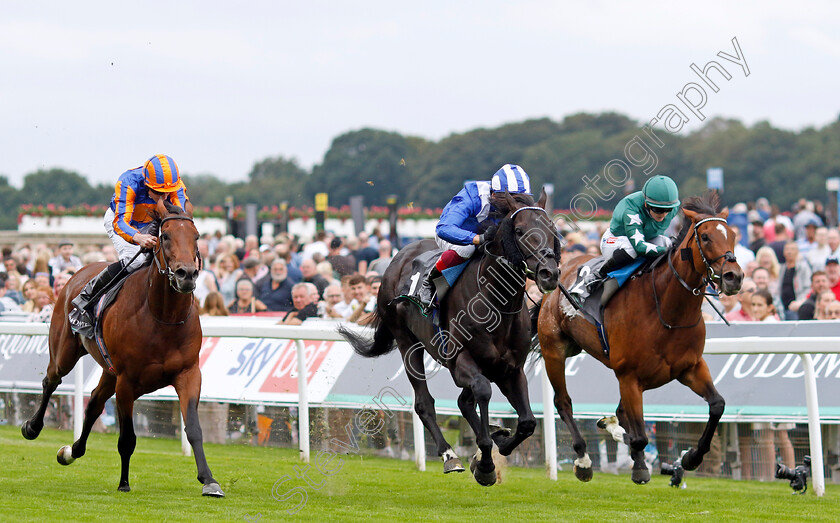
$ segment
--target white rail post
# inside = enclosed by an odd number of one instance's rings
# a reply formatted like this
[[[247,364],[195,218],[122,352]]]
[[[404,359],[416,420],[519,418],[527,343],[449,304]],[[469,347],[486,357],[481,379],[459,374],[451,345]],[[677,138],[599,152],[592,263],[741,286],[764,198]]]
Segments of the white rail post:
[[[74,441],[79,439],[82,433],[84,416],[84,370],[83,358],[80,358],[75,368],[74,381]]]
[[[424,428],[422,421],[412,406],[412,419],[413,435],[415,450],[415,463],[419,471],[426,471],[426,453]],[[413,401],[412,405],[417,404]]]
[[[309,418],[309,407],[307,387],[307,376],[305,352],[305,346],[302,340],[295,339],[297,352],[298,386],[299,401],[298,408],[298,420],[300,459],[306,463],[310,463]]]
[[[543,359],[541,376],[543,400],[544,424],[544,441],[546,468],[547,468],[550,480],[557,480],[557,449],[555,415],[555,411],[552,399],[554,394],[550,382],[548,378],[544,360]]]
[[[823,496],[825,492],[825,484],[823,454],[821,438],[821,426],[819,414],[818,400],[815,371],[811,354],[799,354],[803,364],[805,382],[809,432],[810,454],[812,462],[811,469],[813,489],[817,496]]]

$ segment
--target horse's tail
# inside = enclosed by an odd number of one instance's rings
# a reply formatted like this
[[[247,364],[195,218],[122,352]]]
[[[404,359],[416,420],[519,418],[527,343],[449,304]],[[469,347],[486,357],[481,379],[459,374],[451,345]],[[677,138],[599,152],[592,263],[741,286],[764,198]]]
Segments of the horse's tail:
[[[392,351],[395,347],[395,339],[393,334],[390,330],[384,323],[379,315],[379,308],[374,313],[373,319],[369,325],[375,328],[375,332],[372,340],[365,336],[351,330],[344,326],[339,326],[338,331],[350,344],[356,353],[364,357],[370,358],[379,357]]]

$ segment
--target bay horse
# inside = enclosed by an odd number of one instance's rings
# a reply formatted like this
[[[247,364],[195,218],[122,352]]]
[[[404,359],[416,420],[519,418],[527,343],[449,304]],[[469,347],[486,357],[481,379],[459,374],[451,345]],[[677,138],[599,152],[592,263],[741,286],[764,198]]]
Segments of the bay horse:
[[[436,328],[412,302],[399,298],[401,286],[412,276],[412,262],[418,255],[438,248],[432,239],[415,242],[402,249],[394,258],[383,275],[373,322],[375,333],[372,341],[343,328],[338,329],[358,354],[367,357],[377,357],[392,352],[395,341],[415,394],[415,410],[436,443],[438,456],[444,461],[444,473],[464,470],[458,457],[446,441],[437,423],[433,399],[427,387],[424,366],[424,350],[441,365],[447,367],[456,384],[462,389],[457,405],[475,433],[480,456],[470,464],[477,483],[486,486],[494,485],[496,478],[491,452],[494,441],[502,455],[507,456],[535,430],[536,420],[530,408],[526,378],[523,368],[530,346],[530,317],[525,302],[526,277],[532,278],[543,293],[555,290],[559,276],[557,264],[560,243],[555,226],[544,210],[546,197],[544,190],[536,206],[530,194],[504,194],[506,208],[498,212],[503,218],[494,237],[479,249],[439,305],[440,328]],[[488,405],[492,394],[491,381],[496,384],[519,415],[516,430],[512,436],[504,429],[490,432]]]
[[[200,268],[200,256],[197,246],[199,235],[192,218],[191,204],[184,210],[161,200],[156,209],[158,245],[153,254],[153,263],[128,275],[118,296],[102,317],[102,338],[108,351],[102,355],[95,340],[73,333],[66,313],[73,308],[71,301],[107,264],[103,263],[90,264],[79,270],[59,293],[51,321],[49,336],[50,360],[44,380],[40,406],[33,416],[22,425],[21,432],[26,439],[36,439],[43,427],[44,415],[51,395],[81,357],[88,353],[103,369],[101,379],[93,391],[85,411],[82,433],[77,441],[60,449],[57,458],[62,465],[68,465],[85,454],[88,436],[106,401],[115,394],[119,426],[118,450],[121,457],[121,473],[118,491],[129,492],[129,462],[136,445],[133,418],[134,402],[142,395],[172,385],[177,392],[189,442],[193,450],[198,471],[198,479],[203,485],[203,495],[218,497],[225,496],[206,463],[197,409],[201,384],[199,355],[202,339],[198,304],[193,295]]]
[[[548,377],[555,391],[555,406],[571,434],[576,455],[575,474],[583,482],[592,478],[591,464],[584,441],[573,418],[572,402],[566,388],[565,359],[583,350],[614,371],[619,383],[620,401],[614,417],[603,418],[597,425],[608,430],[613,438],[628,445],[633,460],[632,479],[637,484],[647,483],[651,477],[644,460],[644,449],[648,442],[643,417],[643,391],[659,387],[676,379],[704,399],[709,404],[709,419],[695,449],[690,449],[680,458],[684,470],[694,470],[702,463],[724,409],[725,401],[716,389],[703,356],[705,341],[705,324],[701,314],[704,290],[710,283],[729,296],[739,291],[743,274],[734,257],[735,231],[727,225],[728,208],[718,213],[719,199],[716,192],[707,192],[703,197],[687,197],[682,207],[684,217],[681,231],[662,261],[651,271],[629,280],[606,305],[603,319],[610,351],[605,355],[595,328],[557,290],[543,299],[538,319],[538,335]],[[580,256],[561,266],[566,286],[574,283],[580,265],[592,257]]]

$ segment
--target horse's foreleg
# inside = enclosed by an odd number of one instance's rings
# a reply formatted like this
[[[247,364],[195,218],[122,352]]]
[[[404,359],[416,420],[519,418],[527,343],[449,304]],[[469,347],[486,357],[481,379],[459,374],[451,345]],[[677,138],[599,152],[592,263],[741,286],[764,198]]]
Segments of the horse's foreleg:
[[[437,455],[444,461],[444,473],[461,472],[465,470],[459,458],[445,439],[436,420],[435,402],[427,387],[423,361],[424,351],[422,344],[404,345],[409,340],[400,340],[400,335],[395,335],[404,358],[404,365],[406,369],[406,373],[413,388],[415,396],[415,411],[425,427],[429,432],[435,442]],[[401,349],[405,346],[409,347],[404,353]]]
[[[116,389],[116,402],[118,414],[120,432],[118,442],[118,449],[121,459],[121,475],[118,490],[124,492],[130,492],[129,477],[129,468],[130,460],[136,446],[136,437],[133,425],[133,408],[136,396],[132,387],[118,378]]]
[[[67,375],[74,367],[83,354],[75,343],[75,338],[69,339],[62,338],[57,341],[49,340],[52,347],[56,342],[58,347],[55,351],[51,350],[50,361],[48,365],[46,375],[42,383],[43,387],[41,401],[39,407],[30,419],[25,421],[21,427],[22,436],[30,441],[37,438],[43,428],[45,413],[52,395],[62,381],[62,377]]]
[[[702,463],[704,455],[709,452],[712,440],[725,407],[725,401],[715,388],[705,360],[701,359],[694,367],[679,377],[679,381],[703,398],[709,404],[709,419],[698,442],[697,449],[690,449],[682,457],[682,467],[686,470],[694,470]]]
[[[554,403],[561,418],[567,427],[572,437],[572,445],[577,457],[574,462],[574,468],[575,476],[581,481],[591,481],[593,474],[591,460],[587,453],[586,444],[573,417],[573,406],[567,390],[565,376],[565,349],[562,345],[553,350],[542,349],[544,360],[545,370],[555,392]],[[557,347],[556,343],[549,346],[550,340],[543,345],[543,336],[541,336],[541,347]]]
[[[518,415],[517,425],[515,435],[508,437],[502,430],[490,435],[499,448],[499,453],[504,456],[508,456],[520,443],[532,435],[536,427],[536,420],[530,407],[527,382],[524,371],[520,371],[512,380],[496,383]]]
[[[476,417],[467,417],[475,434],[480,456],[478,460],[474,458],[471,464],[471,470],[477,482],[484,486],[492,486],[496,481],[495,466],[492,459],[492,449],[493,441],[489,434],[489,403],[492,393],[491,383],[480,371],[477,365],[468,354],[460,354],[456,359],[453,377],[458,386],[470,389],[473,397],[478,406],[480,415]]]
[[[624,439],[629,444],[631,457],[634,463],[632,470],[632,480],[638,484],[644,484],[650,482],[650,472],[644,458],[644,450],[648,442],[644,427],[642,390],[635,378],[619,377],[619,386],[621,401],[617,415],[624,425],[626,419],[627,434]]]
[[[112,374],[103,372],[99,383],[92,393],[84,415],[84,420],[81,434],[78,440],[70,447],[65,446],[60,449],[58,456],[58,461],[63,465],[68,465],[78,458],[82,457],[86,452],[86,444],[90,433],[94,424],[101,414],[107,400],[114,394],[116,383],[116,377]]]
[[[184,422],[187,438],[192,448],[197,468],[197,480],[204,485],[202,494],[206,496],[225,497],[218,483],[213,477],[206,459],[203,447],[203,437],[198,415],[198,407],[201,383],[201,376],[199,367],[195,366],[180,374],[176,379],[174,385],[179,398],[181,412]]]

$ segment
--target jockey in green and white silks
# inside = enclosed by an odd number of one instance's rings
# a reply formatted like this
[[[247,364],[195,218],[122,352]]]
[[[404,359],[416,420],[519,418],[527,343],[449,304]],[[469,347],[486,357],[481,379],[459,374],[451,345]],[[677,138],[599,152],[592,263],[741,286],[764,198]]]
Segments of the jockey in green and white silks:
[[[628,195],[617,204],[609,228],[601,238],[600,249],[606,261],[599,271],[599,276],[604,277],[610,272],[630,263],[639,256],[654,257],[664,253],[671,244],[671,240],[664,233],[679,210],[680,202],[677,186],[671,178],[660,174],[647,180],[642,190]]]

